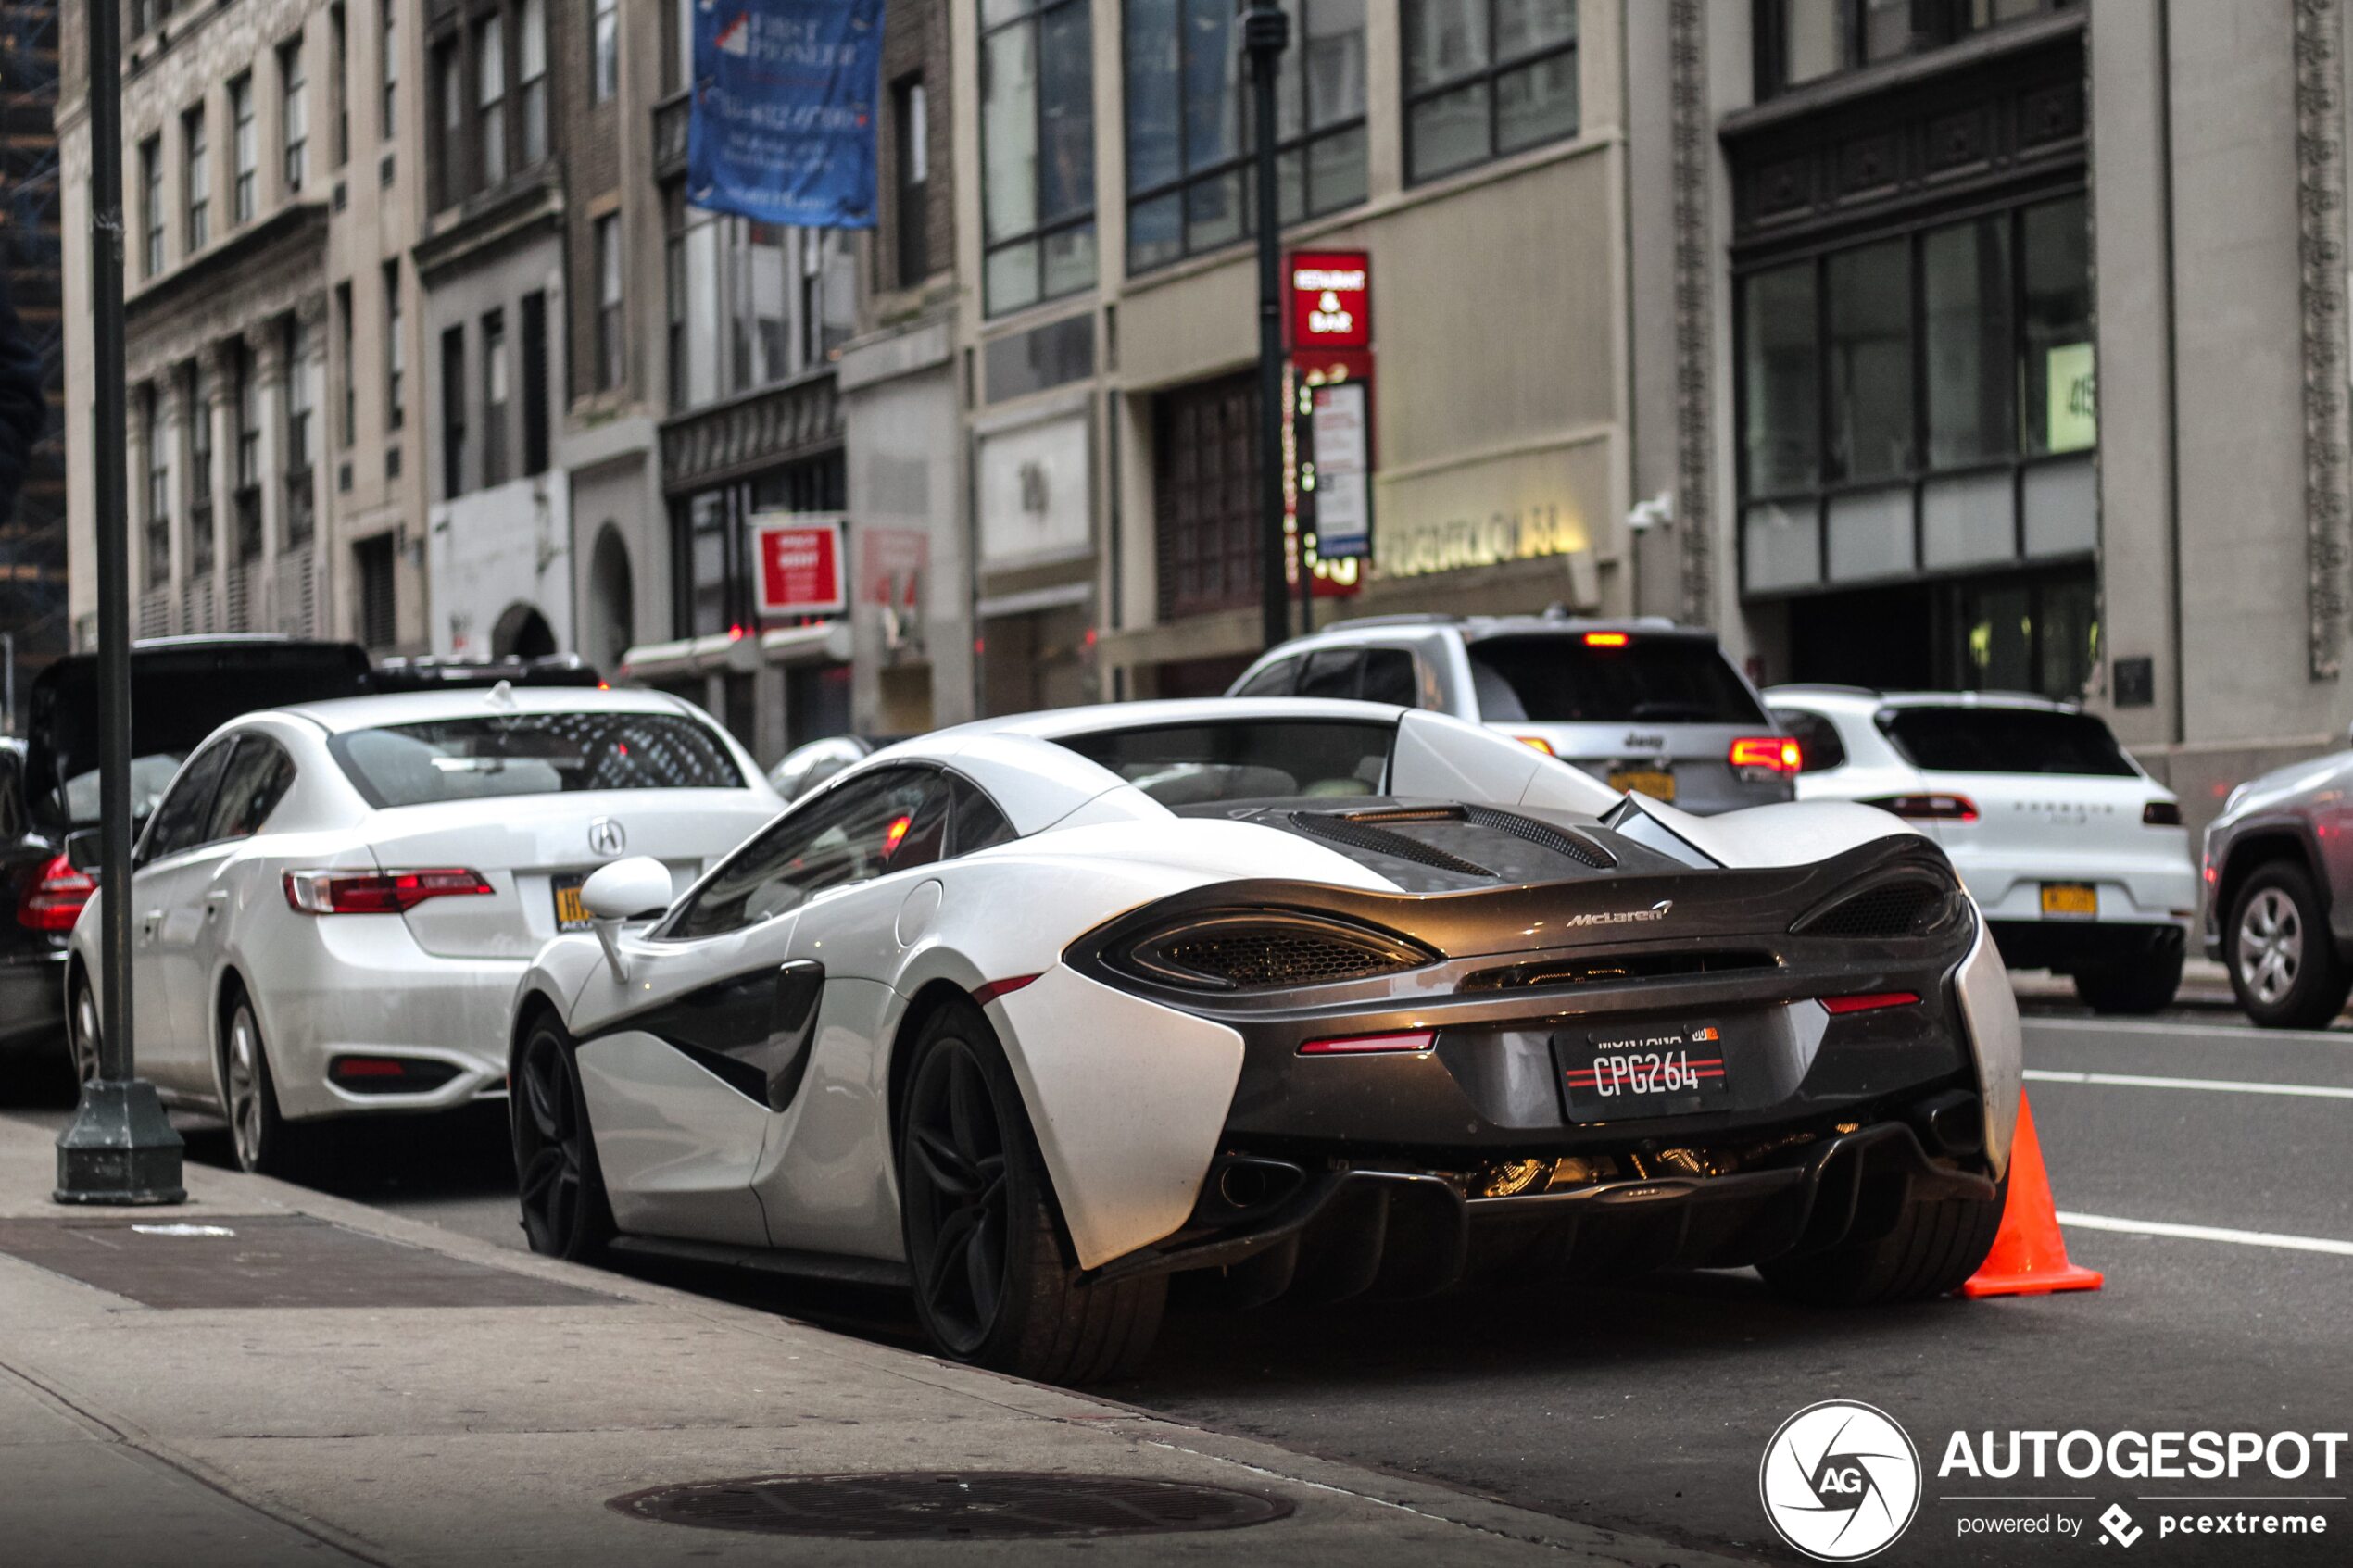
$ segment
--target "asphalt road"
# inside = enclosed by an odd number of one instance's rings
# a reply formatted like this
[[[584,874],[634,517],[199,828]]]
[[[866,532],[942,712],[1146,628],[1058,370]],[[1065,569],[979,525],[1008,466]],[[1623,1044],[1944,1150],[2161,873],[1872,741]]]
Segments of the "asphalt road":
[[[1952,1564],[2057,1561],[2101,1549],[2100,1512],[2120,1501],[2143,1529],[2131,1556],[2160,1562],[2343,1562],[2353,1527],[2353,1478],[2242,1476],[2238,1482],[1982,1481],[1936,1474],[1956,1431],[2343,1431],[2353,1426],[2353,1032],[2299,1035],[2259,1032],[2208,1010],[2142,1023],[2106,1022],[2041,1004],[2028,1023],[2029,1089],[2073,1259],[2108,1273],[2100,1293],[1833,1313],[1788,1307],[1746,1272],[1664,1277],[1620,1287],[1227,1314],[1173,1311],[1150,1376],[1103,1392],[1173,1415],[1373,1466],[1430,1477],[1529,1507],[1771,1561],[1799,1562],[1765,1526],[1755,1487],[1763,1445],[1786,1416],[1824,1398],[1878,1405],[1906,1427],[1929,1469],[1919,1515],[1887,1562]],[[506,1244],[521,1245],[496,1115],[362,1133],[344,1194]],[[809,1290],[716,1271],[661,1277],[900,1343],[911,1339],[904,1307],[884,1295]],[[2320,1512],[2333,1528],[2321,1538],[2158,1538],[2159,1513],[2288,1512]],[[2078,1522],[2073,1539],[1962,1534],[1962,1522],[2010,1516]],[[192,1158],[226,1160],[221,1135],[192,1128]],[[2322,1497],[2303,1505],[2217,1499]],[[2183,1230],[2162,1236],[2112,1227],[2151,1223]]]

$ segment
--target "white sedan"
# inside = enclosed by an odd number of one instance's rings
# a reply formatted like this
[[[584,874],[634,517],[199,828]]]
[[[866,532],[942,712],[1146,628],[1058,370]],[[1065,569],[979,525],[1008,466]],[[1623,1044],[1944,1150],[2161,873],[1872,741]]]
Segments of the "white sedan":
[[[188,758],[145,825],[133,856],[133,1037],[139,1069],[172,1105],[224,1115],[245,1169],[278,1173],[302,1161],[307,1122],[345,1113],[431,1110],[506,1094],[505,1024],[516,986],[537,948],[560,932],[587,927],[577,891],[589,872],[620,857],[652,857],[683,889],[782,807],[741,747],[698,709],[659,693],[495,689],[363,697],[246,714],[215,733]],[[99,907],[108,889],[93,897],[74,931],[65,985],[73,1047],[85,1078],[96,1061]]]
[[[2185,942],[2198,905],[2199,879],[2176,796],[2145,773],[2096,716],[2038,696],[1992,693],[1881,693],[1851,687],[1787,685],[1765,694],[1773,717],[1801,745],[1800,800],[1862,800],[1906,819],[1942,845],[1979,905],[2007,961],[2015,968],[2045,969],[2070,975],[2079,997],[2098,1012],[2147,1013],[2171,1004],[2182,976]]]

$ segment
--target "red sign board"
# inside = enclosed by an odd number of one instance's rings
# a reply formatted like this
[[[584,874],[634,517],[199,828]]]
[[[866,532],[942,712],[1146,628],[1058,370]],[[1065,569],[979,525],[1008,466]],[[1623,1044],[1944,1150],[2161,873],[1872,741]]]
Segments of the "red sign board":
[[[1287,259],[1286,286],[1289,301],[1287,319],[1291,347],[1302,354],[1326,348],[1368,348],[1372,342],[1369,292],[1369,255],[1363,251],[1293,252]]]
[[[838,614],[848,607],[842,521],[838,517],[777,514],[754,520],[753,532],[757,562],[758,608],[762,617],[786,617]]]

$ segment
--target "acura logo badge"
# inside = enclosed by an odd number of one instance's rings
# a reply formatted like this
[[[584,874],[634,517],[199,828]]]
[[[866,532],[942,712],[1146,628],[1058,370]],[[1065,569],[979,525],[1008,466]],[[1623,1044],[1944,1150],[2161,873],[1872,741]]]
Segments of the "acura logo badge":
[[[594,853],[609,857],[619,855],[626,846],[626,834],[621,823],[609,817],[599,817],[591,821],[587,834],[589,847]]]

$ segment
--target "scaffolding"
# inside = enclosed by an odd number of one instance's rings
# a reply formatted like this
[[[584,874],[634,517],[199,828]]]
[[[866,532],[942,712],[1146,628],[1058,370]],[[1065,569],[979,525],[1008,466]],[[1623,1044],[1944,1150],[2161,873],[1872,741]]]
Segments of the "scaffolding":
[[[45,364],[52,413],[47,432],[32,457],[14,515],[0,519],[0,633],[7,633],[17,665],[14,685],[20,705],[34,671],[70,646],[63,426],[63,328],[59,172],[55,119],[58,81],[58,0],[0,0],[0,266],[24,330]],[[21,715],[0,714],[0,731],[15,731]]]

